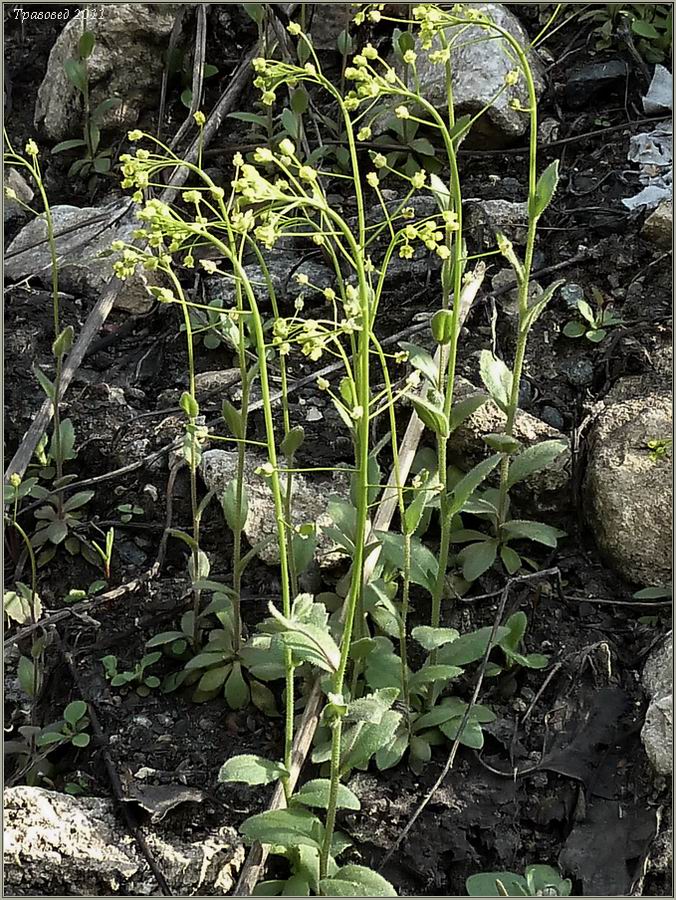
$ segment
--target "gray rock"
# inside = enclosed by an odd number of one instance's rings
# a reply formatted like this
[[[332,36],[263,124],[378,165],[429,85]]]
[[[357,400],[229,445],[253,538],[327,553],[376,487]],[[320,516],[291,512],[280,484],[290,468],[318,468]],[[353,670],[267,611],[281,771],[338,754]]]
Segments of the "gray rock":
[[[665,641],[656,646],[645,665],[642,676],[642,683],[645,691],[651,699],[641,736],[646,752],[656,772],[661,775],[671,775],[673,770],[673,633],[670,631]]]
[[[50,895],[101,896],[121,895],[146,896],[157,893],[157,884],[144,857],[140,854],[133,838],[118,821],[112,801],[93,797],[75,797],[34,787],[21,786],[6,789],[4,793],[4,838],[3,847],[5,888],[10,896]],[[164,838],[154,830],[144,835],[173,893],[180,894],[229,893],[234,884],[234,878],[244,859],[244,849],[233,828],[223,827],[213,834],[194,842],[182,841],[169,832]]]
[[[293,480],[293,524],[298,525],[314,522],[318,527],[318,537],[315,559],[322,567],[332,567],[345,556],[321,529],[333,524],[327,513],[327,503],[331,495],[349,496],[349,475],[338,470],[329,477],[308,477],[302,474],[295,474]],[[248,503],[248,513],[244,529],[245,536],[252,546],[270,536],[271,541],[257,553],[258,557],[268,565],[276,565],[280,560],[276,537],[277,532],[273,497],[268,481],[264,476],[256,474],[255,470],[267,462],[267,456],[252,451],[247,453],[244,472]],[[235,478],[237,469],[237,452],[223,450],[210,450],[203,454],[199,470],[208,488],[215,491],[220,496],[231,481]],[[284,489],[286,479],[282,476],[282,485]]]
[[[337,51],[337,39],[341,32],[349,28],[352,18],[351,11],[348,4],[340,3],[327,3],[307,8],[313,11],[308,29],[311,33],[313,46],[317,50],[330,50]]]
[[[239,368],[230,368],[225,370],[204,372],[195,374],[195,389],[198,401],[201,402],[208,398],[213,399],[222,399],[230,395],[230,389],[239,384],[241,380]]]
[[[504,51],[510,46],[502,39],[485,40],[486,32],[479,26],[470,26],[464,30],[459,46],[452,51],[453,93],[457,115],[476,114],[488,105],[487,113],[475,124],[472,134],[481,140],[481,146],[501,146],[520,137],[526,130],[529,119],[527,115],[510,107],[509,101],[516,98],[525,106],[529,103],[523,77],[516,86],[507,88],[493,101],[504,86],[505,75],[516,67],[510,49],[510,56]],[[430,63],[427,53],[418,45],[415,49],[419,54],[416,62],[419,79],[425,98],[440,110],[446,110],[445,66]],[[488,14],[495,24],[507,31],[526,49],[529,44],[529,38],[516,17],[506,6],[498,3],[474,3],[472,7]],[[544,68],[535,53],[527,50],[529,61],[532,68],[538,96],[544,89]],[[451,39],[456,28],[449,28],[446,36]],[[440,49],[441,43],[437,40],[432,47],[432,51]]]
[[[528,495],[530,501],[540,510],[559,508],[569,489],[571,456],[568,439],[561,433],[533,415],[519,409],[515,417],[514,436],[526,447],[548,440],[557,439],[564,443],[565,448],[549,467],[532,475],[523,482],[524,493]],[[482,440],[483,435],[503,431],[507,416],[491,401],[487,401],[451,435],[449,447],[452,454],[467,468],[468,463],[476,464],[486,453],[486,446]],[[478,393],[484,393],[462,377],[457,377],[455,393],[457,401]]]
[[[82,208],[64,205],[51,208],[59,263],[59,287],[70,294],[98,297],[113,274],[112,263],[115,257],[99,255],[109,252],[114,240],[131,242],[136,225],[131,215],[125,214],[130,205],[129,201],[118,200],[100,208]],[[36,277],[47,286],[51,286],[51,257],[46,237],[47,229],[44,217],[40,216],[28,223],[10,244],[5,255],[5,277],[13,281],[18,281],[28,276]],[[124,281],[116,300],[116,307],[132,313],[145,313],[154,302],[144,284],[156,284],[155,273],[142,272]]]
[[[630,582],[642,586],[663,584],[671,580],[672,512],[672,481],[670,459],[652,461],[647,443],[650,439],[671,437],[672,431],[672,407],[670,395],[666,392],[611,403],[599,414],[590,436],[587,474],[585,481],[588,517],[600,549],[617,571]]]
[[[561,432],[565,426],[565,421],[561,413],[554,407],[548,405],[541,408],[540,415],[541,420],[551,427]]]
[[[613,87],[627,78],[627,64],[622,60],[617,59],[601,62],[594,62],[571,72],[565,87],[565,96],[568,107],[575,109],[580,109],[586,106],[594,96]]]
[[[671,776],[673,769],[673,697],[669,694],[652,701],[648,709],[641,735],[646,753],[656,773],[660,775]]]
[[[155,108],[159,93],[168,37],[172,29],[175,15],[181,4],[127,4],[94,4],[89,9],[86,27],[96,35],[96,43],[87,63],[91,108],[93,109],[106,98],[118,97],[123,102],[104,116],[103,125],[106,129],[116,128],[121,131],[135,126],[142,109]],[[79,15],[67,22],[51,51],[45,76],[39,88],[35,110],[35,126],[55,141],[82,136],[82,110],[81,95],[66,75],[64,64],[66,60],[77,56],[77,45],[83,30],[83,18]]]
[[[519,289],[515,285],[515,276],[512,268],[506,268],[498,271],[492,278],[491,284],[494,291],[499,292],[498,297],[498,302],[505,313],[511,317],[517,317],[519,313],[518,298]],[[543,290],[539,282],[532,280],[529,285],[529,302],[533,303],[542,295]],[[504,290],[512,286],[511,290]]]
[[[560,122],[556,119],[551,117],[547,117],[538,122],[538,143],[542,145],[546,145],[558,140],[560,131]]]
[[[336,274],[325,266],[311,259],[304,259],[300,253],[296,257],[290,256],[289,250],[267,253],[265,259],[276,296],[279,301],[293,302],[302,294],[309,304],[324,302],[322,295],[310,287],[299,284],[296,275],[305,275],[311,284],[323,289],[334,285]],[[222,300],[225,308],[235,304],[235,289],[233,280],[222,276],[214,276],[205,279],[206,294],[209,301]],[[255,263],[244,266],[244,270],[258,302],[267,302],[268,290],[259,266]]]
[[[645,664],[642,676],[642,685],[651,700],[673,692],[673,633],[669,632],[664,642],[660,643],[653,651]]]
[[[659,205],[646,220],[641,231],[642,236],[654,243],[658,247],[665,250],[672,248],[673,214],[673,200],[663,200]]]
[[[5,192],[10,191],[16,195],[16,199],[12,196],[5,194],[3,210],[3,217],[5,225],[26,219],[27,212],[20,203],[31,205],[35,192],[21,174],[15,168],[8,168],[5,173],[4,182]]]
[[[517,244],[523,244],[526,239],[528,220],[527,204],[523,202],[514,202],[503,199],[472,201],[466,202],[466,228],[485,246],[495,246],[497,232],[502,232],[512,241]]]
[[[587,357],[580,357],[566,361],[561,367],[567,379],[572,386],[577,387],[584,387],[592,384],[594,373],[594,367],[592,361]]]
[[[584,300],[585,294],[583,287],[580,285],[572,282],[563,285],[559,290],[559,295],[561,299],[566,305],[571,312],[577,312],[578,309],[577,304],[579,300]]]

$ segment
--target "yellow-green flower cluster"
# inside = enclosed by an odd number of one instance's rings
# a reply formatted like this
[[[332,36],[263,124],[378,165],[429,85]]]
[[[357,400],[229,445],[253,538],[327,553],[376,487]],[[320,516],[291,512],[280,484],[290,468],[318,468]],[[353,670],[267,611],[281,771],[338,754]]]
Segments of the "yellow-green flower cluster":
[[[481,24],[492,21],[485,12],[470,5],[457,4],[446,10],[434,5],[423,4],[413,8],[413,17],[420,25],[419,37],[422,48],[427,51],[431,50],[435,38],[439,32],[457,25],[473,23]],[[449,52],[447,46],[433,51],[429,56],[430,61],[434,63],[447,62]]]
[[[419,224],[410,224],[404,227],[402,231],[403,241],[399,250],[399,257],[410,260],[414,254],[414,242],[419,241],[430,251],[434,252],[443,260],[450,258],[450,251],[445,242],[445,235],[459,228],[457,215],[448,211],[441,214],[443,224],[439,223],[436,218],[431,218]]]
[[[372,24],[375,24],[381,21],[385,4],[381,3],[382,4],[366,4],[354,17],[354,23],[358,26],[367,21]]]

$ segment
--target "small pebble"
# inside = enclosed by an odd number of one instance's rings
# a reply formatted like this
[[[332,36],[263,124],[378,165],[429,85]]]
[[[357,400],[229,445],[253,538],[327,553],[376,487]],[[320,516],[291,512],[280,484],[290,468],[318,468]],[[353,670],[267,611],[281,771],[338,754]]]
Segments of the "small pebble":
[[[584,290],[579,284],[573,283],[569,283],[562,286],[559,292],[568,309],[572,311],[577,311],[577,302],[584,299]]]
[[[313,406],[308,409],[306,415],[306,421],[311,422],[321,421],[323,418],[321,411],[314,406]]]
[[[586,357],[582,357],[568,363],[564,369],[564,373],[570,384],[576,387],[583,387],[588,386],[592,382],[594,374],[594,366],[590,359]]]
[[[560,412],[555,408],[551,406],[544,406],[540,413],[541,420],[552,427],[560,431],[564,430],[565,424],[564,419]]]

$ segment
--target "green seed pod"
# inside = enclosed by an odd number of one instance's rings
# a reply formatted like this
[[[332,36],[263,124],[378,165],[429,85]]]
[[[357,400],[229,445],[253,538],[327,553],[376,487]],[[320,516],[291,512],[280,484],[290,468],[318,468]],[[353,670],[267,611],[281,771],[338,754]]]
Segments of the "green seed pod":
[[[180,401],[180,406],[187,416],[192,419],[196,418],[199,414],[199,406],[196,400],[188,391],[182,393]]]
[[[451,310],[443,309],[437,311],[434,315],[431,321],[431,328],[434,339],[440,344],[449,344],[453,335],[453,314]]]
[[[72,346],[74,335],[74,330],[72,326],[68,324],[54,340],[52,347],[53,354],[55,358],[59,358],[69,352]]]

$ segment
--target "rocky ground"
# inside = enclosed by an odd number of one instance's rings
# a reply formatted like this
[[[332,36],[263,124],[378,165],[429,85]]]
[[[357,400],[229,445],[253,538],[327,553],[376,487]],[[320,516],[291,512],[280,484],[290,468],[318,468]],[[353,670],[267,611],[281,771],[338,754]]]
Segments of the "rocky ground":
[[[644,102],[652,78],[623,41],[597,51],[589,26],[571,20],[534,60],[541,97],[541,166],[558,157],[563,179],[542,222],[534,262],[540,288],[559,276],[567,281],[532,333],[515,433],[527,444],[558,436],[568,447],[555,466],[528,483],[514,501],[524,515],[536,514],[567,531],[557,551],[535,560],[540,568],[558,567],[562,581],[514,590],[509,603],[528,612],[528,647],[550,655],[549,669],[523,671],[492,683],[485,698],[498,715],[481,754],[462,749],[454,769],[383,872],[403,895],[465,895],[464,880],[474,872],[509,869],[520,873],[531,862],[557,864],[579,895],[669,896],[671,872],[671,788],[673,731],[671,605],[662,588],[671,582],[672,506],[671,200],[665,198],[663,149],[671,127],[671,101]],[[86,514],[91,528],[117,530],[110,586],[122,588],[108,603],[74,608],[63,598],[99,577],[87,561],[61,552],[38,573],[44,616],[70,610],[54,622],[45,683],[32,712],[17,677],[17,658],[31,646],[14,625],[5,637],[5,738],[17,742],[24,726],[53,722],[69,701],[84,695],[100,722],[89,748],[62,747],[43,763],[45,777],[28,786],[16,755],[5,766],[5,887],[8,895],[156,895],[161,881],[172,894],[230,894],[245,855],[235,829],[247,815],[265,808],[270,792],[217,783],[221,762],[237,753],[278,754],[282,726],[252,706],[234,713],[218,699],[198,706],[180,695],[113,690],[99,660],[110,653],[133,667],[152,634],[177,626],[189,593],[183,547],[169,540],[160,575],[143,578],[157,558],[169,512],[175,528],[188,526],[190,511],[188,476],[171,477],[169,447],[180,429],[179,398],[186,385],[185,345],[175,310],[153,304],[141,282],[128,281],[69,386],[62,409],[75,425],[77,456],[68,466],[81,479],[100,478]],[[72,11],[72,21],[20,22],[6,9],[6,129],[15,147],[36,136],[63,257],[60,278],[63,321],[80,331],[110,276],[110,260],[98,254],[133,228],[113,172],[89,182],[67,175],[72,158],[48,153],[53,145],[78,133],[79,109],[75,90],[62,71],[77,42],[75,6],[43,8]],[[93,104],[116,94],[126,101],[111,112],[102,132],[116,154],[125,150],[129,126],[174,135],[188,112],[178,98],[186,83],[176,71],[169,80],[162,123],[159,114],[164,54],[172,33],[189,57],[196,33],[195,10],[188,5],[117,5],[95,20],[96,45],[90,69]],[[5,455],[11,460],[43,399],[31,365],[51,365],[50,265],[42,224],[5,202]],[[489,249],[496,227],[522,243],[527,158],[520,123],[509,108],[495,107],[477,141],[462,148],[461,161],[471,254]],[[420,777],[405,768],[355,774],[350,784],[363,806],[339,823],[355,842],[357,859],[377,867],[438,775],[446,755],[441,747]],[[477,389],[479,351],[495,342],[505,359],[513,354],[513,299],[500,257],[488,257],[487,279],[462,333],[459,393]],[[291,415],[307,432],[298,463],[309,468],[350,461],[351,446],[340,419],[310,378],[312,367],[293,361]],[[434,264],[422,257],[392,266],[379,328],[381,339],[408,338],[420,315],[435,308]],[[218,60],[218,74],[207,80],[203,110],[210,110],[256,38],[256,27],[239,6],[211,4],[207,14],[206,61]],[[222,343],[196,349],[201,409],[209,422],[219,415],[224,394],[236,399],[235,355]],[[504,75],[490,43],[466,50],[455,100],[472,110]],[[270,549],[245,574],[245,619],[253,627],[280,590]],[[273,279],[284,309],[293,307],[296,271],[321,279],[321,260],[287,247],[270,254]],[[474,591],[485,598],[449,609],[444,624],[465,630],[493,623],[502,577],[489,571]],[[232,153],[252,143],[248,124],[228,118],[207,149],[207,164],[218,183],[228,183]],[[581,298],[600,300],[621,318],[599,342],[564,334]],[[500,429],[500,410],[487,404],[456,434],[453,450],[458,462],[480,458],[483,434]],[[343,4],[328,4],[316,13],[311,32],[328,68],[341,74],[335,40],[345,23]],[[206,510],[201,531],[214,576],[228,576],[232,547],[216,503]],[[301,491],[307,517],[322,523],[328,493],[346,489],[342,477],[307,475]],[[271,531],[271,509],[252,460],[248,476],[253,503],[245,531],[250,544]],[[331,590],[346,562],[322,543],[305,589]],[[514,33],[534,37],[542,24],[535,6],[489,4]],[[214,447],[203,457],[202,487],[217,489],[232,467],[232,455]],[[18,547],[5,535],[5,589],[17,581]],[[227,302],[230,285],[206,276],[202,296]],[[5,182],[28,201],[32,188],[10,169]],[[246,88],[236,108],[251,110],[255,94]],[[649,204],[623,203],[651,188]],[[429,616],[426,599],[416,597],[420,622]],[[123,522],[120,506],[138,510]],[[423,79],[431,98],[439,86]],[[371,38],[387,42],[385,29]]]

